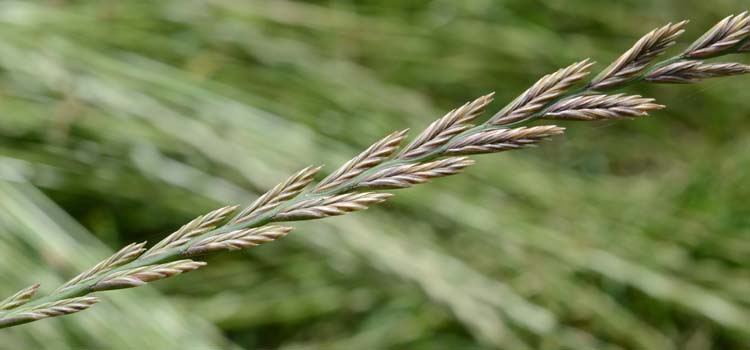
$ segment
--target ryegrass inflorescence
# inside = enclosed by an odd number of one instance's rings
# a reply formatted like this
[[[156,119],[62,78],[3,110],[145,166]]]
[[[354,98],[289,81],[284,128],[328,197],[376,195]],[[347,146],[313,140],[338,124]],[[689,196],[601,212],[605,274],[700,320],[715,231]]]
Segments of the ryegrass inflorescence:
[[[436,178],[457,174],[474,162],[465,156],[526,148],[564,132],[564,128],[553,125],[526,126],[533,122],[548,120],[567,120],[588,121],[636,118],[665,107],[651,99],[633,95],[607,93],[637,83],[695,83],[705,79],[750,73],[750,66],[731,62],[706,62],[707,59],[750,51],[750,16],[745,12],[722,20],[677,56],[655,62],[684,32],[687,21],[666,25],[650,32],[588,83],[582,84],[594,65],[588,58],[543,77],[504,108],[482,123],[474,124],[493,99],[494,94],[485,95],[454,110],[432,123],[407,146],[400,148],[408,130],[397,131],[386,136],[315,185],[311,186],[322,167],[313,166],[302,169],[261,196],[252,204],[237,213],[239,206],[227,206],[198,217],[147,250],[145,242],[131,244],[65,283],[48,296],[33,299],[40,285],[32,285],[0,302],[0,329],[51,317],[72,314],[90,307],[99,300],[86,295],[96,292],[133,287],[197,269],[206,264],[192,259],[202,255],[251,247],[274,241],[288,234],[293,228],[273,223],[324,218],[366,209],[388,199],[393,194],[376,191],[408,188]]]

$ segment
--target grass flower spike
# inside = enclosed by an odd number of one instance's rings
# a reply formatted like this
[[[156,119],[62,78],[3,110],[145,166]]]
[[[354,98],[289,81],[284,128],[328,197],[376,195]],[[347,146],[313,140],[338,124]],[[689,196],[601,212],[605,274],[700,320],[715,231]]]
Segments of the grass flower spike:
[[[194,219],[147,250],[145,242],[130,244],[64,284],[48,295],[35,298],[39,284],[28,287],[0,302],[0,329],[52,317],[76,313],[92,306],[99,300],[88,294],[138,286],[202,268],[206,263],[192,260],[198,256],[253,247],[275,241],[287,235],[293,229],[277,223],[319,219],[361,211],[390,199],[392,190],[409,188],[442,177],[459,174],[475,162],[467,156],[528,148],[563,133],[566,128],[545,124],[548,120],[583,121],[618,120],[640,117],[665,107],[646,97],[608,92],[622,89],[637,83],[696,83],[708,78],[718,78],[750,73],[750,66],[738,63],[711,63],[704,59],[750,51],[750,18],[746,12],[722,20],[677,56],[657,61],[683,35],[687,21],[665,25],[650,32],[592,79],[584,82],[595,63],[585,59],[543,77],[510,103],[482,122],[480,118],[492,102],[495,94],[490,93],[451,111],[430,125],[404,146],[407,130],[396,131],[379,140],[314,185],[315,179],[322,170],[319,166],[306,167],[280,183],[238,212],[239,206],[225,206]]]

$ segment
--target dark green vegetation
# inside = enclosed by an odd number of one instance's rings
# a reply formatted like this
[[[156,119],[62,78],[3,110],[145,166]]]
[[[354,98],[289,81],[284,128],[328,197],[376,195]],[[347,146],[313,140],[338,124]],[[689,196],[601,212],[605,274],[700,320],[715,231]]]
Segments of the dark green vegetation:
[[[385,134],[407,126],[417,130],[454,107],[490,91],[497,91],[495,111],[543,75],[588,56],[606,65],[646,32],[669,21],[693,20],[681,42],[687,43],[726,15],[746,10],[744,1],[661,1],[362,1],[296,2],[276,1],[182,1],[0,3],[0,296],[41,280],[42,294],[127,243],[142,240],[154,242],[196,216],[225,204],[246,203],[294,171],[310,164],[328,164],[328,172]],[[671,348],[708,349],[743,348],[750,339],[750,79],[741,77],[687,86],[637,86],[630,91],[652,97],[669,108],[630,123],[567,124],[567,135],[536,149],[484,157],[465,174],[400,193],[388,203],[359,214],[301,224],[288,238],[258,248],[209,258],[206,269],[155,284],[163,296],[150,287],[106,294],[106,301],[83,313],[0,331],[0,347],[34,348],[210,346],[231,342],[243,347],[318,347],[347,349],[412,348]]]

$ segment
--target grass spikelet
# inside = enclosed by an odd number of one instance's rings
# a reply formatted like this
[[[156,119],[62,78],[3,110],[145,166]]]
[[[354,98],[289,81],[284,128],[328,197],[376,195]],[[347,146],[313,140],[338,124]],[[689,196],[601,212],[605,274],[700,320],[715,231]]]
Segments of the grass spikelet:
[[[206,265],[206,263],[185,259],[163,264],[146,266],[129,270],[122,271],[108,276],[95,284],[91,288],[92,291],[101,291],[136,287],[147,283],[153,281],[170,277],[186,272],[192,271]]]
[[[690,58],[706,58],[722,54],[737,46],[742,41],[747,38],[750,33],[750,18],[747,11],[737,15],[731,15],[725,18],[708,31],[691,45],[682,56]]]
[[[595,64],[587,59],[571,65],[554,73],[545,76],[538,81],[510,104],[492,117],[487,124],[502,125],[518,122],[527,118],[544,107],[549,102],[560,96],[564,93],[572,86],[579,82],[590,73],[590,68]]]
[[[134,243],[126,246],[108,258],[102,261],[90,269],[82,273],[60,286],[57,290],[62,290],[66,288],[77,284],[85,280],[96,276],[115,268],[126,264],[134,260],[144,252],[146,242]]]
[[[393,133],[380,140],[356,157],[350,160],[337,170],[319,183],[313,192],[322,192],[331,189],[348,181],[359,175],[364,171],[378,165],[394,153],[405,136],[408,130],[401,130]]]
[[[589,85],[590,88],[596,90],[602,90],[620,85],[637,77],[654,59],[660,55],[671,46],[675,44],[677,38],[684,33],[684,28],[688,21],[683,21],[675,24],[670,23],[662,27],[655,29],[644,36],[636,42],[634,46],[627,51],[596,76]]]
[[[547,119],[589,121],[611,119],[633,118],[647,115],[651,111],[662,109],[666,106],[653,103],[654,99],[642,97],[638,95],[633,95],[618,94],[614,95],[590,95],[578,96],[565,99],[555,104],[549,108],[542,118]]]
[[[342,215],[350,212],[359,211],[367,209],[369,205],[376,204],[384,201],[392,196],[392,194],[386,193],[381,193],[365,192],[363,193],[349,193],[340,195],[309,199],[286,208],[273,218],[277,221],[305,220],[325,218],[326,217]]]
[[[698,61],[684,61],[672,64],[656,70],[646,77],[647,81],[658,83],[685,84],[696,83],[709,78],[725,77],[750,73],[750,65],[735,63],[705,63]]]
[[[0,310],[9,310],[15,308],[24,304],[28,302],[34,295],[37,291],[41,284],[37,283],[33,285],[23,289],[11,296],[1,301],[0,302]]]
[[[98,298],[94,297],[76,297],[38,305],[28,310],[12,314],[6,317],[0,318],[0,328],[8,327],[35,321],[47,318],[66,315],[78,312],[86,309],[98,302]]]
[[[465,104],[459,108],[453,110],[446,115],[431,124],[411,143],[402,151],[398,158],[401,159],[409,159],[421,156],[432,151],[448,142],[452,137],[467,130],[472,127],[471,123],[484,112],[486,108],[493,100],[494,96],[494,92]]]
[[[238,208],[238,206],[227,206],[215,210],[204,215],[198,217],[182,227],[155,245],[140,257],[145,258],[160,254],[170,249],[181,246],[196,237],[215,228],[217,224],[222,222]]]
[[[466,136],[451,143],[445,153],[447,155],[463,155],[493,153],[510,150],[518,149],[531,146],[549,137],[564,133],[565,128],[554,126],[536,126],[534,127],[521,127],[510,129],[492,129]]]
[[[222,251],[232,251],[256,246],[276,240],[287,235],[293,229],[290,227],[278,226],[274,225],[272,226],[265,226],[257,228],[253,228],[236,230],[206,238],[195,243],[183,253],[186,256],[191,256],[200,255]]]
[[[385,169],[370,176],[362,180],[357,186],[357,188],[374,189],[398,189],[411,187],[415,185],[428,182],[430,179],[452,175],[460,173],[463,169],[473,164],[474,161],[465,157],[453,157],[430,162],[405,165],[401,165]]]
[[[232,224],[236,224],[244,222],[255,216],[276,208],[282,202],[295,197],[311,183],[316,175],[322,167],[320,166],[310,166],[299,171],[283,182],[277,185],[269,191],[260,197],[251,205],[245,209],[229,222]]]

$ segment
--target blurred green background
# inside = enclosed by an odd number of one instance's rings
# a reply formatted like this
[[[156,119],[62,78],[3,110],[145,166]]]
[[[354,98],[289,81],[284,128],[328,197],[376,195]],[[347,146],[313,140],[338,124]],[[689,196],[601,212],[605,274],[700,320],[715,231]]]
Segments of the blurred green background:
[[[196,216],[225,204],[247,203],[292,172],[310,164],[326,164],[329,172],[383,135],[405,127],[419,130],[454,107],[493,90],[498,92],[494,112],[545,74],[588,56],[605,66],[652,28],[685,18],[692,21],[682,43],[686,44],[725,16],[748,9],[745,0],[604,1],[600,0],[371,0],[263,0],[61,1],[0,1],[0,295],[8,295],[39,280],[43,293],[127,243],[146,240],[153,243]],[[389,202],[359,214],[300,224],[289,238],[254,249],[210,257],[208,268],[142,288],[104,293],[103,302],[86,312],[0,331],[0,349],[144,348],[419,349],[750,349],[750,79],[739,77],[690,86],[638,86],[630,89],[670,106],[655,116],[621,123],[569,124],[568,135],[531,150],[484,156],[463,175],[400,192]]]

